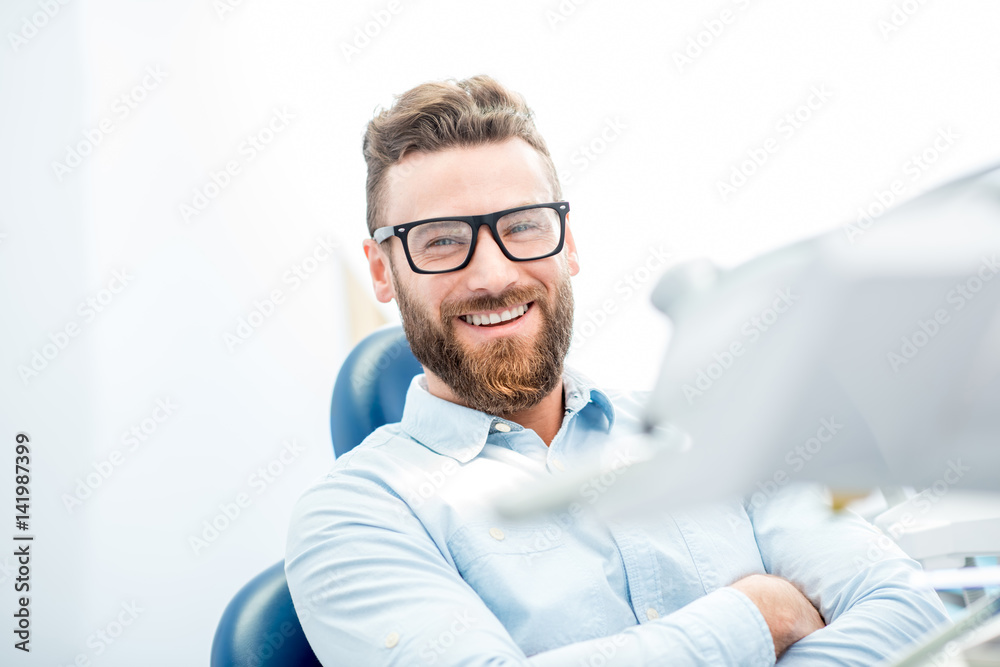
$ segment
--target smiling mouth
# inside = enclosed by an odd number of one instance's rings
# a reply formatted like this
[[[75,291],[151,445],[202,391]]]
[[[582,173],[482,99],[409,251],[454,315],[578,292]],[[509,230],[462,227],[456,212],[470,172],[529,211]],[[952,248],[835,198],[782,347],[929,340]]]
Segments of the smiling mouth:
[[[501,326],[511,321],[516,320],[523,316],[529,309],[533,302],[528,302],[511,308],[463,315],[459,317],[469,324],[486,327]]]

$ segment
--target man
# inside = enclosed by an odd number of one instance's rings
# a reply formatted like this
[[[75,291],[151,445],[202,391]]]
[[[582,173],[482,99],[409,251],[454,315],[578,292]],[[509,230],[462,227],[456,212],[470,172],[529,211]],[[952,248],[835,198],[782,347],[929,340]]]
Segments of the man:
[[[602,523],[584,511],[519,524],[499,519],[492,501],[526,481],[553,479],[609,457],[617,437],[635,431],[643,396],[603,392],[582,375],[562,366],[571,338],[573,304],[570,278],[579,271],[579,260],[554,165],[522,99],[486,76],[461,81],[424,84],[409,91],[371,121],[365,136],[369,240],[363,242],[377,299],[397,300],[409,345],[425,371],[411,382],[401,423],[380,427],[304,494],[295,509],[287,543],[286,576],[305,634],[322,662],[329,665],[588,665],[789,664],[874,664],[947,619],[936,595],[907,588],[908,576],[919,566],[898,551],[870,553],[880,533],[853,514],[834,517],[814,490],[791,487],[760,507],[734,501],[685,512],[653,512],[629,522]],[[616,221],[609,233],[628,233],[627,221]]]

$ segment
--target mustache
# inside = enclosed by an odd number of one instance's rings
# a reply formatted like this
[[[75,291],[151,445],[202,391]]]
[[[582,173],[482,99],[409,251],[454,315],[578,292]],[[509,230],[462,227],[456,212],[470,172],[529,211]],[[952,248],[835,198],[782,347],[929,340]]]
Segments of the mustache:
[[[447,322],[456,317],[473,312],[498,310],[525,303],[544,299],[545,293],[541,288],[517,287],[508,290],[496,296],[488,295],[467,300],[451,302],[443,302],[441,306],[442,319]]]

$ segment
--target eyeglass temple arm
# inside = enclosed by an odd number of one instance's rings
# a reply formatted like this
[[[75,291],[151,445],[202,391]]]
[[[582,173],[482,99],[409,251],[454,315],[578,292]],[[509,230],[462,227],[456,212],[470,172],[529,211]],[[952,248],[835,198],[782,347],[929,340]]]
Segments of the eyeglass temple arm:
[[[373,239],[378,243],[382,242],[394,235],[393,232],[393,226],[384,226],[376,229],[373,234]]]

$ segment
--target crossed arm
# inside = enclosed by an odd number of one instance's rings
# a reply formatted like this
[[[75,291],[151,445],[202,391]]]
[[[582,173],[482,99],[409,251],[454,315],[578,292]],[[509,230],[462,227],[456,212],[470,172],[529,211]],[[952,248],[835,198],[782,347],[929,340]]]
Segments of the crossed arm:
[[[747,505],[766,571],[795,584],[817,607],[827,624],[792,644],[780,661],[781,667],[799,665],[872,665],[892,656],[934,628],[950,622],[942,603],[933,591],[914,589],[908,584],[910,575],[921,568],[875,527],[848,512],[832,516],[819,487],[789,486],[760,508]]]
[[[845,558],[850,543],[857,558],[864,558],[879,534],[869,525],[851,516],[828,522],[818,495],[784,494],[761,508],[748,507],[765,566],[774,576],[754,575],[708,593],[674,613],[614,634],[526,656],[499,620],[471,588],[402,500],[372,478],[341,476],[333,494],[299,503],[285,561],[288,582],[304,631],[321,662],[331,665],[437,665],[562,667],[588,665],[770,665],[782,654],[781,664],[873,664],[946,619],[937,597],[907,589],[905,578],[917,565],[897,552],[881,554],[871,562]]]

